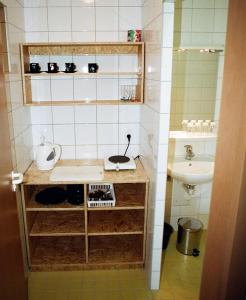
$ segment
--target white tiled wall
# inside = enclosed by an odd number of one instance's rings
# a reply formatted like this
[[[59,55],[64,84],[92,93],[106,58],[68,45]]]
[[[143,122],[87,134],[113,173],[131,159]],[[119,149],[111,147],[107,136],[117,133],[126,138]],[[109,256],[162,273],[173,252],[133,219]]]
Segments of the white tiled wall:
[[[171,119],[170,130],[182,130],[182,120],[193,120],[191,119],[199,120],[214,120],[214,116],[218,74],[218,65],[220,57],[220,54],[214,53],[201,53],[196,50],[187,50],[183,52],[174,52],[173,68],[172,87]]]
[[[53,106],[45,107],[31,107],[32,133],[35,146],[40,142],[40,136],[44,135],[48,140],[62,145],[62,158],[101,158],[114,154],[123,154],[127,145],[126,134],[132,134],[131,144],[128,154],[135,156],[139,154],[139,139],[140,105],[119,105],[88,105],[84,106],[73,105],[57,107]],[[25,0],[25,9],[26,37],[27,42],[56,42],[66,41],[83,42],[106,41],[127,41],[127,29],[142,29],[142,1],[124,0],[109,0],[81,1],[75,0],[53,1],[33,1]],[[135,84],[135,79],[123,78],[118,78],[110,76],[103,76],[96,80],[91,76],[86,80],[85,76],[72,79],[51,76],[46,79],[42,79],[35,77],[32,81],[33,98],[37,101],[80,100],[108,100],[119,99],[120,93],[120,84]],[[101,72],[123,71],[137,71],[136,57],[132,56],[118,56],[110,57],[102,55],[100,56],[75,56],[71,57],[65,56],[60,57],[32,56],[32,61],[40,63],[42,70],[47,70],[47,62],[52,61],[57,62],[63,71],[65,62],[73,61],[80,72],[87,72],[87,63],[92,62],[97,62]]]
[[[152,289],[158,289],[159,285],[161,266],[162,242],[164,218],[165,188],[167,168],[166,170],[167,153],[171,91],[172,53],[173,42],[172,38],[173,34],[174,5],[173,1],[164,2],[158,1],[148,0],[144,2],[143,12],[144,10],[144,37],[146,45],[146,70],[145,93],[145,103],[142,109],[141,115],[140,144],[144,164],[150,178],[150,196],[148,225],[147,246],[147,266],[150,285]]]
[[[224,49],[225,45],[228,7],[228,0],[215,0],[203,1],[177,0],[175,7],[175,19],[174,46],[177,48],[187,48],[191,47],[204,48],[211,48]],[[192,86],[189,85],[189,67],[194,67],[194,63],[191,64],[189,61],[183,62],[179,60],[174,60],[173,87],[172,91],[171,126],[171,130],[180,130],[182,119],[210,119],[219,120],[219,116],[221,89],[223,78],[223,70],[224,52],[218,54],[218,61],[213,68],[217,68],[217,77],[211,74],[211,70],[212,64],[206,63],[200,63],[200,68],[203,64],[203,77],[205,72],[210,73],[208,78],[213,85],[214,82],[214,87],[210,93],[207,88],[205,92],[210,94],[209,98],[203,99],[203,89],[199,88],[199,92],[196,88],[201,78],[199,75],[192,79]],[[185,53],[179,53],[175,52],[174,58],[186,55]],[[183,85],[184,91],[177,90],[177,85]],[[205,83],[209,89],[208,79]],[[211,97],[214,99],[212,104]],[[192,91],[189,87],[193,87]],[[198,97],[198,93],[202,94]],[[183,73],[183,81],[182,78],[182,71]],[[195,67],[196,70],[200,69]]]
[[[175,19],[175,26],[174,45],[178,47],[188,47],[192,46],[211,47],[224,47],[225,43],[225,38],[226,32],[228,0],[193,0],[195,1],[187,0],[176,0]]]
[[[23,106],[23,101],[22,84],[20,62],[19,43],[24,42],[25,41],[24,14],[24,5],[22,1],[12,0],[14,1],[2,1],[6,6],[5,10],[6,20],[6,24],[8,43],[9,71],[5,76],[6,84],[6,89],[7,99],[11,142],[12,146],[12,154],[13,168],[23,173],[31,163],[32,155],[32,135],[30,123],[30,112],[29,108]]]

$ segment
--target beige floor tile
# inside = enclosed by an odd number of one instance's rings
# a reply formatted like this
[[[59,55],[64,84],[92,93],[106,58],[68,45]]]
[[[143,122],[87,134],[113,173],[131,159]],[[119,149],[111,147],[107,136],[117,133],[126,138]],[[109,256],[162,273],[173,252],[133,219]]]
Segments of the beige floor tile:
[[[167,250],[163,252],[160,290],[151,292],[148,288],[145,271],[137,269],[131,270],[106,270],[86,271],[64,272],[34,272],[29,274],[29,300],[118,300],[198,300],[204,251],[206,234],[203,234],[201,245],[201,255],[196,258],[183,255],[176,250],[176,234],[173,234],[169,243]]]

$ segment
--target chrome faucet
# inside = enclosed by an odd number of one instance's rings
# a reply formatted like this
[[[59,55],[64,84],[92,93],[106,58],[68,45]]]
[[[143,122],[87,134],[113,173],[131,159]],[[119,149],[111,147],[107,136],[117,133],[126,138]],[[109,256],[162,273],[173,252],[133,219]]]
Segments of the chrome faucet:
[[[191,160],[195,155],[193,152],[192,145],[186,145],[184,146],[186,149],[186,154],[185,159],[187,160]]]

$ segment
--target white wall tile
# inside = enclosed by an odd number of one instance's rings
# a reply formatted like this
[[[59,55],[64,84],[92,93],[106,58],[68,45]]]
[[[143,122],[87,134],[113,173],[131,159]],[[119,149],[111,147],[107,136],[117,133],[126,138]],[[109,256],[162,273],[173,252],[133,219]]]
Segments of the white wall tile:
[[[25,18],[25,27],[26,31],[48,31],[47,13],[47,9],[45,8],[25,8],[25,16],[29,16]]]
[[[71,9],[66,7],[49,7],[48,10],[48,25],[49,31],[71,31]]]
[[[96,100],[96,81],[95,79],[81,78],[78,77],[74,79],[74,100]]]
[[[119,0],[119,6],[129,6],[127,7],[134,6],[142,6],[143,2],[143,0]]]
[[[26,0],[24,1],[25,7],[46,7],[46,0]]]
[[[71,0],[72,7],[73,6],[83,6],[81,7],[90,6],[88,7],[92,6],[92,8],[95,4],[95,0],[89,0],[91,1],[85,0]]]
[[[142,71],[138,69],[138,61],[136,56],[134,55],[120,55],[119,58],[119,72],[137,72]]]
[[[161,226],[154,226],[154,230],[153,243],[153,249],[162,249],[163,232],[163,227]]]
[[[173,40],[174,22],[174,16],[173,14],[169,14],[165,13],[163,17],[163,39],[162,46],[165,47],[172,47],[173,45]]]
[[[118,83],[118,79],[97,79],[97,100],[115,100],[119,99]]]
[[[102,7],[107,6],[118,6],[118,0],[95,0],[95,6],[104,6]]]
[[[75,106],[75,123],[96,123],[96,106],[94,105],[88,105],[84,106]]]
[[[55,125],[53,126],[54,136],[54,143],[62,145],[74,145],[75,143],[75,136],[74,125],[72,124],[67,124],[65,125]]]
[[[53,7],[51,6],[58,7],[60,6],[65,7],[70,7],[71,5],[71,0],[48,0],[47,3],[48,6]]]
[[[226,32],[227,24],[227,18],[228,10],[226,9],[217,9],[215,10],[214,23],[214,31],[217,32]]]
[[[119,36],[119,32],[117,31],[97,31],[96,34],[96,42],[111,42],[116,41],[114,42],[121,41]],[[124,41],[126,41],[125,39]]]
[[[105,55],[97,55],[96,58],[96,62],[99,66],[99,72],[117,72],[118,70],[118,56],[116,55],[109,55],[111,56]]]
[[[84,146],[76,146],[76,159],[96,159],[97,157],[97,146],[95,145],[86,145]]]
[[[214,4],[215,0],[193,0],[193,8],[214,8]]]
[[[141,107],[138,105],[134,106],[128,105],[120,105],[119,108],[119,123],[139,123],[140,121],[140,117]]]
[[[33,145],[38,145],[42,142],[41,138],[42,136],[45,137],[45,141],[53,143],[53,126],[51,125],[32,125],[32,129]]]
[[[53,124],[70,124],[74,123],[74,107],[72,106],[53,106],[52,109],[53,120]]]
[[[94,124],[77,124],[75,125],[76,137],[76,144],[79,145],[91,145],[96,144],[97,140],[97,132],[96,125]]]
[[[215,0],[215,8],[228,8],[228,0]]]
[[[124,31],[124,30],[135,29],[141,29],[142,27],[142,18],[141,11],[136,7],[120,7],[119,10],[119,30]]]
[[[75,146],[62,146],[61,159],[75,159]]]
[[[72,31],[72,41],[75,42],[95,42],[96,38],[95,40],[95,31],[81,32]]]
[[[100,123],[118,123],[118,106],[114,105],[105,105],[107,106],[102,105],[98,105],[97,108],[97,122]]]
[[[64,32],[66,31],[60,32],[54,32],[50,31],[49,34],[49,42],[70,42],[72,41],[72,37],[71,32],[68,31]]]
[[[161,268],[161,263],[162,253],[162,249],[155,249],[153,250],[152,259],[152,270],[156,272],[159,272]]]
[[[57,101],[68,100],[73,101],[73,79],[52,79],[51,82],[51,89],[52,101]]]
[[[207,10],[201,9],[195,9],[197,10],[193,10],[192,19],[192,31],[195,32],[212,32],[213,30],[213,26],[214,10],[212,9],[205,9]]]
[[[96,7],[96,31],[118,31],[118,7]]]
[[[46,79],[45,80],[40,78],[39,80],[38,78],[34,79],[32,78],[31,82],[32,88],[32,97],[34,102],[51,101],[51,91],[50,80]]]
[[[72,31],[95,31],[95,13],[94,8],[90,7],[73,7],[72,10]]]
[[[97,143],[100,145],[115,144],[113,145],[118,144],[118,124],[97,124]]]
[[[103,159],[110,156],[117,155],[118,155],[118,145],[98,145],[98,157],[99,159]]]
[[[47,106],[41,107],[36,107],[34,106],[30,108],[31,116],[31,123],[34,124],[52,124],[52,114],[51,107]]]
[[[48,32],[26,32],[25,37],[26,35],[26,42],[48,42]]]

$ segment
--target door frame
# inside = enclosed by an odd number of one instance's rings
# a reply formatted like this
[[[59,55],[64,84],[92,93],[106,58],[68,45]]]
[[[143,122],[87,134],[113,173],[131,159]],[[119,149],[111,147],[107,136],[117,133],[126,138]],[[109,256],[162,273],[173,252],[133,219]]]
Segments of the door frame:
[[[246,195],[246,89],[245,85],[246,79],[246,0],[230,0],[229,5],[224,75],[219,128],[212,196],[206,247],[200,293],[200,300],[229,300],[233,299],[242,300],[246,298],[246,278],[245,274],[246,260],[245,250],[246,248]]]

